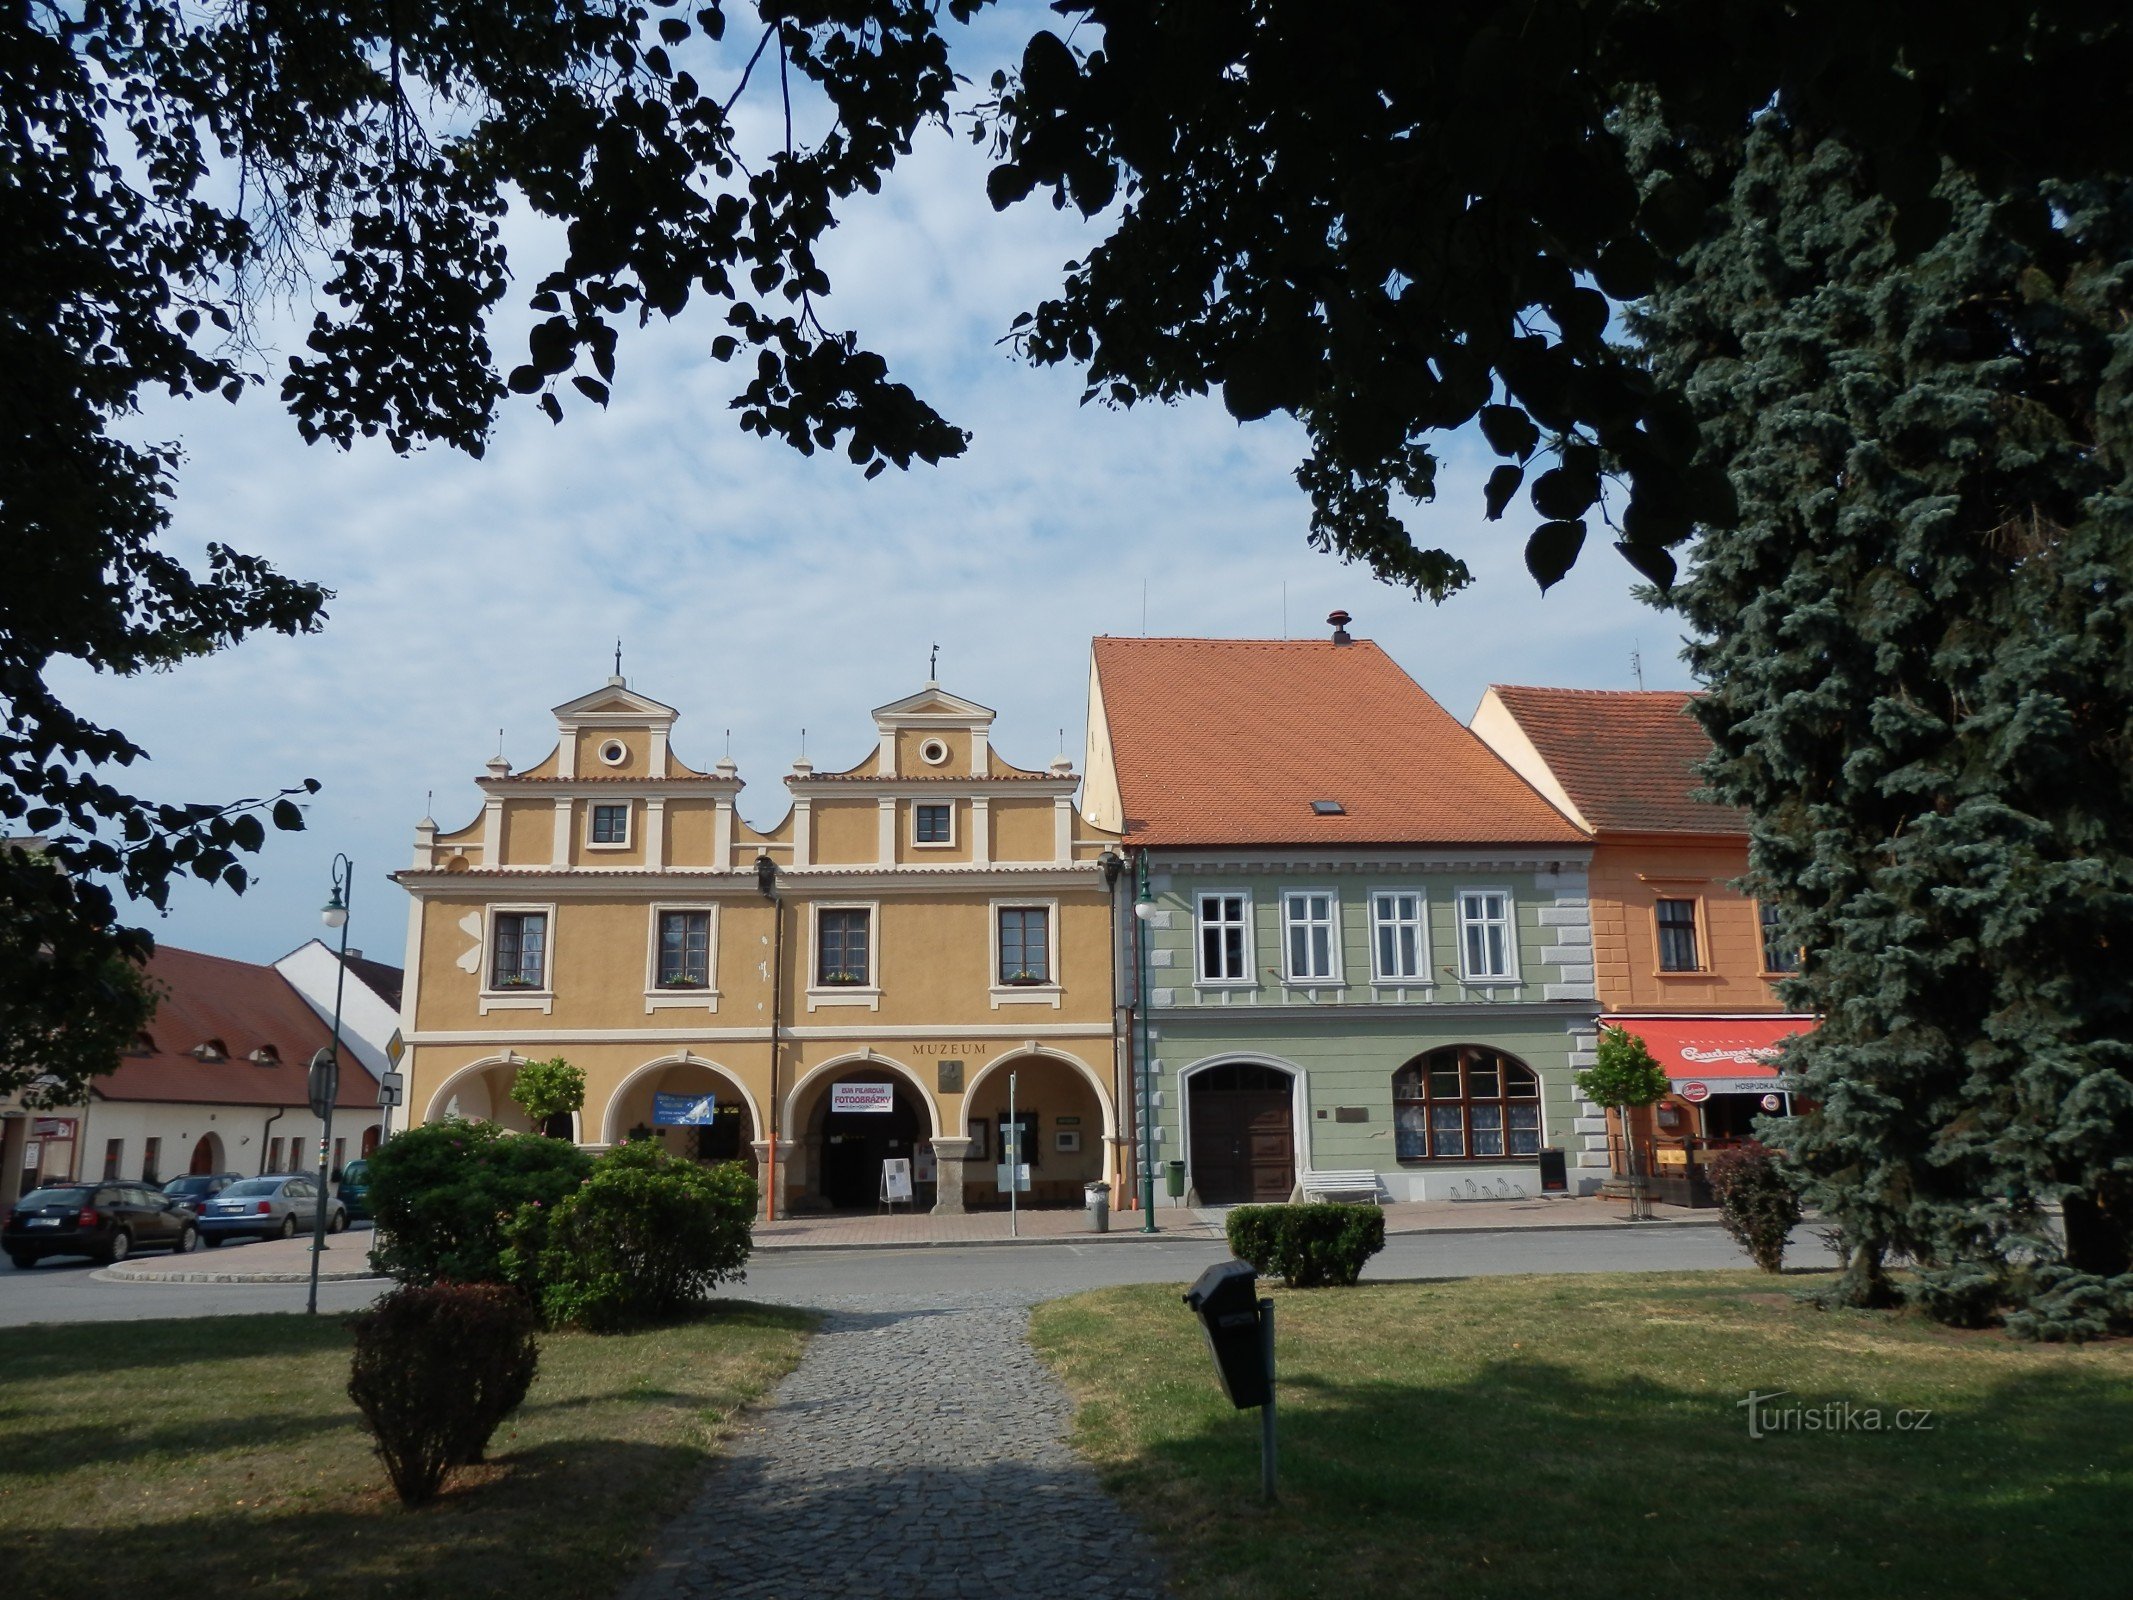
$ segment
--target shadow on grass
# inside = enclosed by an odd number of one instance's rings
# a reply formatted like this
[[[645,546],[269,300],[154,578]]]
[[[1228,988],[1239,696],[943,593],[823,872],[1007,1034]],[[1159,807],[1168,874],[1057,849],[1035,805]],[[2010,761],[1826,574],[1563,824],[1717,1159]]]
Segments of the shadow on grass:
[[[12,1384],[44,1382],[84,1374],[107,1374],[122,1370],[196,1366],[204,1362],[301,1357],[352,1344],[343,1316],[270,1313],[251,1313],[238,1316],[149,1320],[0,1329],[0,1398]]]
[[[0,1455],[0,1481],[10,1477],[37,1477],[87,1466],[117,1468],[148,1461],[178,1461],[212,1453],[261,1450],[344,1430],[349,1425],[346,1415],[297,1415],[284,1413],[220,1417],[164,1426],[113,1424],[77,1425],[34,1431],[9,1429],[6,1452]]]
[[[1706,1585],[1752,1569],[1757,1586],[1782,1595],[2121,1594],[2133,1552],[2133,1385],[2121,1375],[2067,1368],[2018,1374],[1948,1399],[1930,1384],[1907,1398],[1900,1372],[1881,1388],[1874,1427],[1859,1393],[1792,1393],[1758,1408],[1764,1438],[1751,1438],[1743,1398],[1754,1377],[1721,1389],[1630,1373],[1608,1382],[1551,1363],[1499,1360],[1457,1384],[1334,1381],[1307,1371],[1282,1376],[1280,1505],[1258,1505],[1258,1418],[1230,1412],[1151,1446],[1108,1476],[1129,1503],[1155,1489],[1156,1515],[1209,1575],[1209,1592],[1273,1596],[1363,1589],[1408,1593],[1455,1582],[1468,1595],[1585,1592],[1599,1572],[1609,1593],[1673,1593],[1692,1572]],[[1900,1430],[1897,1410],[1926,1414]],[[1784,1388],[1774,1373],[1760,1392]]]

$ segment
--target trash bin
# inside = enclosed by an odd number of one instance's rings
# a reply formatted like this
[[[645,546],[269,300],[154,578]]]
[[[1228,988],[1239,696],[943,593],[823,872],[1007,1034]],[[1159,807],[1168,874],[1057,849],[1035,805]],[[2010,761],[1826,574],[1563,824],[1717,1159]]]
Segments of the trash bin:
[[[1087,1214],[1089,1231],[1099,1233],[1109,1232],[1109,1184],[1098,1181],[1085,1185],[1085,1206]]]
[[[1548,1148],[1540,1151],[1539,1156],[1540,1185],[1542,1193],[1568,1193],[1566,1152],[1559,1148]]]
[[[1268,1394],[1254,1267],[1238,1259],[1209,1266],[1182,1299],[1199,1316],[1224,1394],[1238,1410],[1265,1405]]]
[[[1182,1199],[1186,1189],[1186,1163],[1181,1159],[1169,1161],[1166,1165],[1166,1193],[1172,1200]]]

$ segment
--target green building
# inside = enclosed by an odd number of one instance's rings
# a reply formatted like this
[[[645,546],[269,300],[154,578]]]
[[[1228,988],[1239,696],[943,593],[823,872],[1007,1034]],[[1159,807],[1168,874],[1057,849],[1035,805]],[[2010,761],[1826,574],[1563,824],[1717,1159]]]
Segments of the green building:
[[[1184,1203],[1213,1205],[1372,1189],[1381,1200],[1513,1198],[1595,1180],[1576,1155],[1600,1126],[1571,1084],[1596,1042],[1587,838],[1370,642],[1350,640],[1339,612],[1331,641],[1099,639],[1093,645],[1085,812],[1091,822],[1121,832],[1128,863],[1119,888],[1135,913],[1117,918],[1138,1140],[1152,1116],[1159,1169],[1184,1163]]]

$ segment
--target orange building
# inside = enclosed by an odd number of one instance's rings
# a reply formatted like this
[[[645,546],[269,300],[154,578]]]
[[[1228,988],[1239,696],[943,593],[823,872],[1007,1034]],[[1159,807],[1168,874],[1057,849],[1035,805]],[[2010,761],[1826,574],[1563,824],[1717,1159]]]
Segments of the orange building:
[[[1746,814],[1699,799],[1696,766],[1712,752],[1709,739],[1689,712],[1690,695],[1673,691],[1602,691],[1495,685],[1470,720],[1472,729],[1594,841],[1590,886],[1596,991],[1603,1020],[1641,1036],[1674,1082],[1674,1094],[1632,1121],[1664,1198],[1695,1202],[1707,1199],[1699,1173],[1703,1150],[1751,1137],[1755,1118],[1789,1110],[1788,1089],[1769,1060],[1779,1039],[1812,1027],[1814,1018],[1786,1012],[1773,985],[1797,966],[1797,954],[1776,938],[1770,912],[1735,885],[1749,867]],[[1620,1164],[1620,1131],[1610,1128],[1610,1141]]]

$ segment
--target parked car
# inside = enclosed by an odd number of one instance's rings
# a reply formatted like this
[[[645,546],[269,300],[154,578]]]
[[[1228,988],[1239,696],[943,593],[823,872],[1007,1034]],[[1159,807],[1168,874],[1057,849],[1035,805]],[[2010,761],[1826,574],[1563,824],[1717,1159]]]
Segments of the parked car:
[[[237,1180],[207,1201],[197,1220],[200,1237],[212,1247],[231,1237],[292,1237],[313,1228],[319,1192],[316,1180],[308,1174],[279,1174]],[[347,1210],[338,1200],[328,1200],[327,1231],[337,1233],[347,1226]]]
[[[165,1196],[178,1201],[196,1214],[201,1210],[207,1200],[231,1183],[239,1180],[243,1175],[235,1172],[203,1174],[187,1174],[171,1179],[161,1187]]]
[[[342,1170],[337,1193],[351,1221],[369,1219],[373,1215],[369,1202],[370,1182],[367,1158],[358,1158],[347,1163]]]
[[[28,1269],[47,1256],[86,1255],[111,1263],[125,1260],[135,1249],[168,1248],[181,1253],[193,1251],[201,1236],[193,1213],[185,1206],[143,1183],[107,1181],[48,1185],[30,1191],[13,1205],[0,1232],[0,1244],[17,1269]]]

